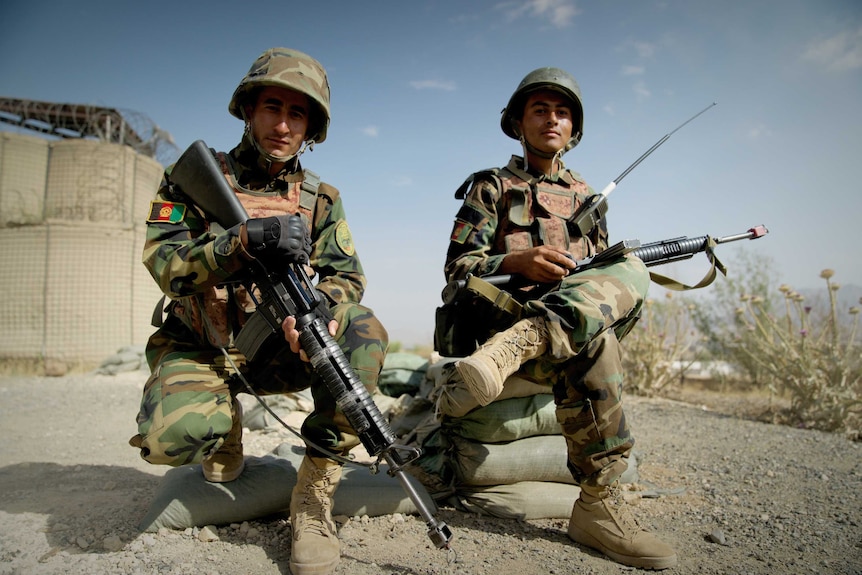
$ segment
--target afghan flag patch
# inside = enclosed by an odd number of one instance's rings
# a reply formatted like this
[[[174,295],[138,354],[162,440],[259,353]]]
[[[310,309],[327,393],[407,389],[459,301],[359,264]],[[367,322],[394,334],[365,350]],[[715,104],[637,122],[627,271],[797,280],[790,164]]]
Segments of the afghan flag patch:
[[[450,241],[460,244],[464,244],[473,230],[473,226],[470,224],[461,220],[456,220],[452,233],[450,237]]]
[[[179,223],[183,221],[186,211],[186,205],[181,203],[164,202],[156,201],[152,201],[149,216],[147,220],[148,223],[162,222],[171,223]]]

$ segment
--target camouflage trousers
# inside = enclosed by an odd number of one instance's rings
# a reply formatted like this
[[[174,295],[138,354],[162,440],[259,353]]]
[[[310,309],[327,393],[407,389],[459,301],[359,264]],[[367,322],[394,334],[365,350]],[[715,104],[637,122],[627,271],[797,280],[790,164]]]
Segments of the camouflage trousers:
[[[650,279],[645,266],[639,259],[629,256],[611,265],[578,273],[566,278],[557,289],[525,305],[524,316],[544,315],[550,334],[549,350],[543,356],[524,364],[519,374],[530,380],[550,383],[554,393],[557,417],[567,443],[569,468],[577,482],[598,485],[609,485],[626,470],[628,457],[634,444],[622,407],[623,373],[619,340],[625,336],[637,320],[649,287]]]
[[[150,337],[146,352],[151,374],[145,385],[137,421],[139,437],[133,438],[140,447],[142,458],[151,463],[175,466],[197,463],[220,448],[231,429],[237,393],[248,391],[221,351],[208,345],[201,345],[177,318],[170,316],[163,326]],[[253,363],[234,348],[227,349],[229,356],[255,392],[261,395],[288,393],[311,388],[315,409],[304,421],[302,432],[309,440],[329,450],[344,454],[360,442],[323,382],[312,369],[310,364],[291,351],[282,336],[283,345],[274,345],[272,354],[259,353]],[[388,335],[371,310],[361,305],[348,303],[335,305],[331,311],[339,326],[335,339],[369,393],[375,391],[388,344]]]

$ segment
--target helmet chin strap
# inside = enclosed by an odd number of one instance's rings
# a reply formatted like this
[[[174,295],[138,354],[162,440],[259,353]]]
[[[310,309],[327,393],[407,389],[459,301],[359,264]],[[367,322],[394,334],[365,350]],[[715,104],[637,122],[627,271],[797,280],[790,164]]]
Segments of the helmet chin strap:
[[[518,137],[523,150],[524,166],[524,170],[528,171],[528,155],[530,154],[545,159],[552,159],[552,164],[555,162],[561,162],[561,157],[569,148],[565,147],[553,153],[550,153],[539,150],[529,143],[526,140],[522,134]]]
[[[275,155],[265,150],[254,136],[252,132],[250,122],[246,120],[244,130],[245,134],[251,142],[254,147],[265,159],[271,163],[282,163],[286,164],[300,157],[306,150],[313,151],[314,141],[304,141],[301,147],[296,153],[285,156],[281,156]]]

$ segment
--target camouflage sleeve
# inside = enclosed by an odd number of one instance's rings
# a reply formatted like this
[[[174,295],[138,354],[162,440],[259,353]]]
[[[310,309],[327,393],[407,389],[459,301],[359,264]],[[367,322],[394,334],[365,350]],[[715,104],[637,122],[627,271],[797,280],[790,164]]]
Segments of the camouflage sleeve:
[[[332,304],[350,302],[359,303],[364,295],[366,280],[347,221],[342,201],[337,190],[330,186],[326,194],[321,193],[318,197],[312,234],[312,251],[309,263],[318,275],[317,289],[328,297]]]
[[[239,236],[239,226],[216,232],[210,231],[208,223],[185,198],[173,192],[165,178],[151,204],[147,220],[147,230],[142,259],[143,263],[164,293],[170,297],[175,298],[197,293],[223,282],[228,277],[242,268],[251,257],[242,247]]]
[[[453,281],[465,278],[468,273],[478,276],[486,276],[495,273],[506,254],[493,252],[495,235],[499,220],[498,213],[498,203],[501,195],[493,181],[479,180],[472,185],[457,213],[450,239],[444,271],[447,281]]]

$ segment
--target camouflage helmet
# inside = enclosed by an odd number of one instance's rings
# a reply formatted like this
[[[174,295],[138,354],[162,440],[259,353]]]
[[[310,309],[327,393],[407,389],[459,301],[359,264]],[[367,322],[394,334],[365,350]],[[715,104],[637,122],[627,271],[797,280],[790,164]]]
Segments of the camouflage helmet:
[[[529,94],[540,89],[549,89],[562,93],[572,102],[573,126],[572,138],[564,150],[568,150],[577,145],[583,133],[583,110],[580,89],[574,78],[564,70],[553,67],[544,67],[532,71],[524,77],[502,111],[501,128],[506,135],[516,140],[520,139],[516,122],[522,117],[524,105]]]
[[[285,48],[271,48],[259,56],[253,64],[234,92],[229,105],[229,110],[232,115],[245,121],[243,107],[253,89],[264,86],[276,86],[300,92],[308,97],[312,107],[306,140],[319,143],[325,140],[330,118],[330,89],[325,69],[317,60],[301,52]]]

